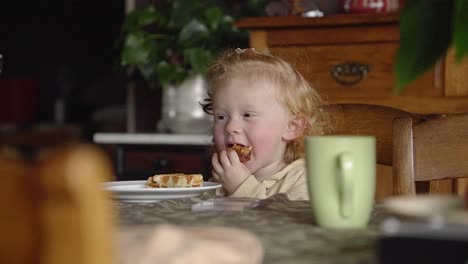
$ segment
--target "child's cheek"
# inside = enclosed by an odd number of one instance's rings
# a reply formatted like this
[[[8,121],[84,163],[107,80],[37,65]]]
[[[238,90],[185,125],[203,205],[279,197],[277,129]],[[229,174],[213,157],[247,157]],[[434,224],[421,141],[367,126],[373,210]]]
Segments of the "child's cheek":
[[[267,134],[269,133],[265,133],[262,135],[252,137],[250,143],[252,144],[253,154],[254,155],[261,155],[261,153],[263,153],[267,151],[269,151],[270,147],[269,145],[271,144],[270,135]]]

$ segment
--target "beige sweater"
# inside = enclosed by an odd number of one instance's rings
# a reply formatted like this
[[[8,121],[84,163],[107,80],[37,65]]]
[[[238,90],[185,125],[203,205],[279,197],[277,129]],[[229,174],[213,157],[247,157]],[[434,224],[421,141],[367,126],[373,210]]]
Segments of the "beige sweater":
[[[305,170],[305,164],[304,159],[298,159],[290,164],[280,171],[270,176],[259,182],[254,175],[250,175],[238,188],[230,197],[248,197],[264,199],[278,193],[283,193],[287,194],[290,200],[309,200],[306,171]],[[226,195],[226,191],[222,188],[217,190],[217,195]]]

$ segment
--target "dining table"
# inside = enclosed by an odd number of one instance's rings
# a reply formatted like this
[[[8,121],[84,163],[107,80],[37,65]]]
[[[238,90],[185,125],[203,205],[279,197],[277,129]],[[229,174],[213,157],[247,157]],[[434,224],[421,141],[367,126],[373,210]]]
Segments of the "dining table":
[[[168,225],[180,227],[226,227],[244,230],[254,235],[260,243],[263,250],[263,263],[378,263],[377,249],[379,239],[381,235],[379,224],[382,220],[382,213],[377,206],[373,211],[369,224],[363,228],[343,229],[324,228],[316,225],[309,201],[293,201],[283,194],[277,194],[265,199],[259,200],[254,206],[234,209],[227,208],[200,210],[194,210],[195,206],[214,197],[204,195],[196,197],[165,200],[157,202],[133,203],[115,201],[114,206],[118,215],[118,228],[122,230],[139,230],[137,235],[126,236],[123,245],[138,247],[155,226]]]

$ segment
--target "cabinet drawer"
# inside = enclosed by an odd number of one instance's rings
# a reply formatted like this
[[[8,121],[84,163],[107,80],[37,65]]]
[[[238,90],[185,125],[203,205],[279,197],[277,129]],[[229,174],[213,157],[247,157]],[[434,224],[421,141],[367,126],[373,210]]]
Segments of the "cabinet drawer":
[[[115,163],[116,161],[117,176],[119,180],[134,180],[138,179],[142,180],[154,174],[169,173],[200,173],[204,175],[205,181],[211,177],[210,169],[211,165],[210,161],[211,155],[210,147],[196,147],[192,146],[182,147],[173,147],[166,146],[162,147],[156,146],[119,146],[116,148]]]
[[[376,43],[320,45],[277,47],[271,47],[270,50],[273,54],[281,57],[292,63],[298,70],[319,92],[327,101],[336,98],[382,98],[394,96],[393,60],[399,46],[394,41],[386,43]],[[426,97],[443,96],[443,87],[437,84],[434,70],[431,70],[411,85],[400,95],[405,96],[422,96]]]
[[[126,169],[130,171],[145,171],[159,173],[173,173],[177,172],[188,173],[201,173],[203,169],[204,161],[202,154],[190,154],[168,153],[155,153],[143,151],[127,151],[124,160]]]

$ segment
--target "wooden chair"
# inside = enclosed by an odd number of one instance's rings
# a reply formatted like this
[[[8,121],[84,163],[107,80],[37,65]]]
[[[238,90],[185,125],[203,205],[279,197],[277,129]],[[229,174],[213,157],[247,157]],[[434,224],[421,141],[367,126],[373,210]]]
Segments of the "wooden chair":
[[[106,155],[97,148],[89,145],[70,145],[57,148],[44,153],[34,162],[26,162],[12,151],[3,149],[0,153],[0,209],[2,213],[0,220],[0,263],[44,263],[48,264],[77,263],[112,264],[112,237],[113,217],[110,202],[100,184],[113,178],[112,166]]]
[[[333,104],[323,107],[327,111],[331,120],[332,134],[343,135],[371,135],[376,137],[377,169],[377,173],[376,200],[379,201],[386,197],[393,195],[393,182],[391,165],[393,165],[393,121],[398,118],[408,118],[418,123],[421,117],[401,110],[389,107],[383,106],[360,104]]]
[[[399,118],[395,120],[395,124],[393,132],[394,138],[394,176],[395,194],[413,194],[421,192],[438,193],[457,193],[462,195],[467,191],[468,173],[468,113],[463,114],[456,114],[433,116],[429,116],[422,120],[416,122],[410,118]],[[416,186],[415,182],[420,183]]]

